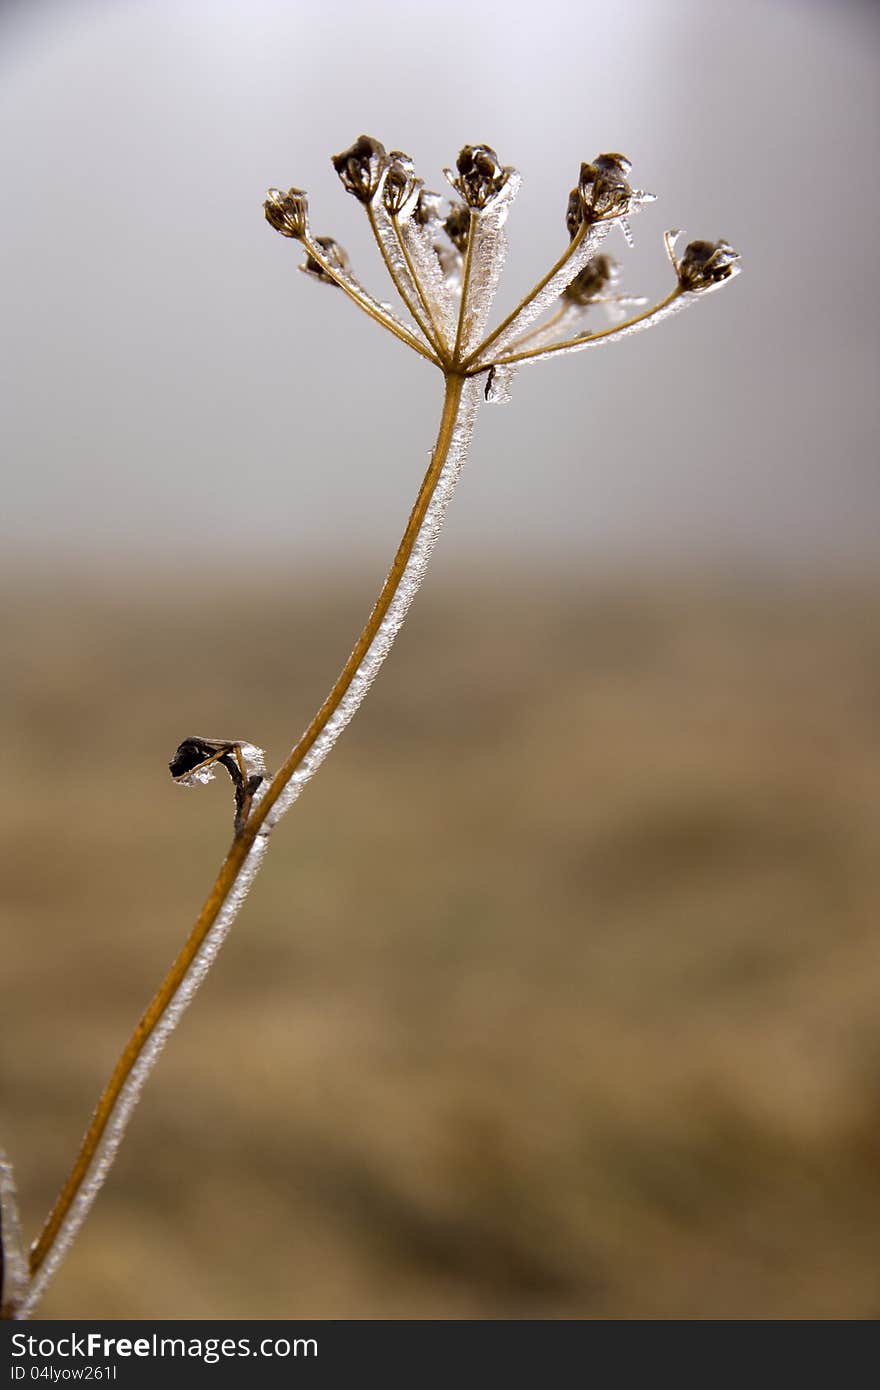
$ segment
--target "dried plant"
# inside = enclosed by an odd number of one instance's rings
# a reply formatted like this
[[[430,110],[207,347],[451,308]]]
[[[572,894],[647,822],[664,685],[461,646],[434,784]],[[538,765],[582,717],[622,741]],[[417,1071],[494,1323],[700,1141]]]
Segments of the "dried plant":
[[[263,861],[273,829],[310,780],[365,697],[420,586],[470,442],[479,403],[507,401],[513,376],[521,365],[614,342],[663,320],[733,277],[739,269],[737,254],[727,242],[692,241],[679,259],[675,252],[676,232],[666,233],[666,247],[675,275],[671,291],[655,305],[617,293],[617,266],[601,248],[615,226],[630,240],[629,220],[652,196],[631,187],[629,160],[610,152],[583,164],[564,213],[569,243],[548,271],[493,330],[487,331],[489,314],[506,255],[505,223],[521,177],[486,145],[465,146],[447,177],[455,196],[449,203],[425,189],[408,156],[363,135],[332,162],[344,186],[362,205],[383,261],[407,315],[402,317],[370,294],[352,272],[347,254],[333,238],[311,234],[307,194],[296,188],[270,191],[264,207],[268,223],[306,252],[301,269],[313,279],[337,287],[367,315],[441,372],[445,384],[443,408],[432,456],[386,580],[348,659],[318,712],[276,773],[268,775],[262,750],[245,740],[189,737],[178,747],[169,768],[183,786],[209,780],[221,766],[232,779],[235,803],[233,840],[191,933],[127,1043],[96,1108],[71,1171],[28,1256],[21,1241],[11,1167],[0,1157],[3,1317],[21,1319],[30,1316],[75,1238],[111,1166],[142,1088],[167,1039],[212,963]],[[585,323],[600,305],[611,315],[608,326],[589,329]]]

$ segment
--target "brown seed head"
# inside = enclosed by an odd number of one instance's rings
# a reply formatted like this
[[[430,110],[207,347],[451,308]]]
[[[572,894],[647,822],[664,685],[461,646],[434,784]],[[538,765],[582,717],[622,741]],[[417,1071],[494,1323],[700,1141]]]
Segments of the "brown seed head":
[[[464,254],[467,248],[470,226],[470,211],[463,203],[453,203],[443,224],[445,232],[458,251]]]
[[[461,151],[456,162],[457,174],[450,175],[453,185],[463,198],[470,209],[481,210],[488,206],[499,194],[513,171],[509,166],[501,166],[496,153],[491,147],[482,145],[466,145]]]
[[[607,289],[611,286],[616,278],[618,267],[611,257],[604,254],[600,254],[593,257],[571,282],[563,293],[563,298],[578,305],[585,306],[593,302]]]
[[[414,197],[422,182],[416,178],[413,171],[413,162],[411,157],[399,151],[392,151],[388,157],[389,162],[382,189],[382,198],[385,209],[391,216],[397,216]]]
[[[332,163],[346,190],[363,203],[369,203],[377,192],[384,171],[389,161],[384,146],[372,137],[361,135],[348,150],[332,156]]]
[[[711,288],[738,273],[739,254],[725,239],[713,243],[702,239],[689,243],[677,265],[679,284],[684,291],[697,292]]]
[[[264,203],[264,210],[267,221],[283,236],[300,240],[308,233],[308,200],[305,191],[293,187],[286,192],[274,188],[269,190],[267,198]]]

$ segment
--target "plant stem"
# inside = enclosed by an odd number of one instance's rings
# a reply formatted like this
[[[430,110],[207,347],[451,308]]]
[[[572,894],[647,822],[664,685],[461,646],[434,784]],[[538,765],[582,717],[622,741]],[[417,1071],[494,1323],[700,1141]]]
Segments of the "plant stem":
[[[343,272],[329,262],[315,242],[304,237],[302,243],[311,259],[315,261],[329,278],[348,295],[351,300],[371,318],[408,346],[433,363],[439,365],[438,360],[433,351],[420,342],[404,325],[391,318],[379,303],[347,272]]]
[[[367,204],[366,209],[370,228],[386,269],[398,294],[415,321],[425,338],[431,346],[436,355],[439,351],[438,342],[416,307],[413,298],[408,292],[390,257],[380,232],[375,211],[371,204]],[[396,225],[396,219],[388,217],[389,222],[392,226],[392,231],[399,241]],[[412,275],[411,267],[406,265],[415,289],[419,289],[418,282]]]
[[[695,300],[695,295],[687,296],[678,284],[663,300],[629,319],[604,329],[586,333],[567,340],[542,347],[512,352],[508,349],[501,353],[493,365],[503,366],[530,360],[537,360],[574,349],[584,348],[621,338],[641,329],[646,328],[668,316],[686,303]],[[485,367],[477,367],[470,369],[476,372],[484,371]]]
[[[13,1172],[4,1152],[0,1149],[0,1319],[10,1319],[25,1295],[29,1281],[28,1263],[22,1240]]]
[[[359,706],[391,646],[422,579],[468,447],[481,388],[476,379],[450,372],[445,378],[444,408],[432,457],[389,572],[374,607],[330,693],[278,772],[257,792],[249,818],[232,843],[190,935],[128,1041],[99,1100],[70,1173],[30,1253],[31,1286],[16,1316],[28,1316],[79,1230],[119,1148],[131,1112],[167,1038],[209,968],[244,899],[267,848],[269,833],[311,777]]]
[[[391,219],[394,232],[409,273],[430,322],[433,333],[428,335],[435,347],[441,361],[448,359],[448,349],[443,331],[438,323],[430,300],[417,273],[404,236],[399,217],[393,215]]]
[[[520,315],[525,308],[532,303],[558,272],[565,267],[581,246],[590,229],[587,223],[582,223],[569,245],[551,267],[549,271],[544,275],[485,339],[470,353],[462,364],[465,368],[471,366],[477,359],[482,357],[486,349],[496,342],[506,330]]]
[[[468,236],[462,273],[461,292],[461,297],[455,341],[453,351],[453,361],[459,365],[468,308],[468,300],[471,272],[473,261],[473,250],[475,237],[478,232],[478,215],[472,208],[469,212],[469,223]]]

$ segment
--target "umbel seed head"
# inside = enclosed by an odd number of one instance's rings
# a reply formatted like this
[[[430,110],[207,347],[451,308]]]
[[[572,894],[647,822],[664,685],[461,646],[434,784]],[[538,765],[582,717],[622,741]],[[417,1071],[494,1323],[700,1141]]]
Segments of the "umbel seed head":
[[[739,253],[724,239],[714,243],[704,240],[697,240],[688,244],[677,266],[679,284],[684,291],[697,292],[714,287],[738,272]]]
[[[371,137],[362,134],[349,149],[331,157],[334,168],[347,191],[364,204],[369,203],[377,192],[384,172],[389,163],[384,144]]]
[[[496,198],[508,180],[512,171],[509,167],[501,166],[496,153],[491,147],[483,145],[466,145],[460,152],[456,162],[457,175],[451,175],[451,181],[469,208],[480,211]]]
[[[617,277],[618,267],[611,257],[605,254],[598,254],[589,260],[582,270],[577,274],[564,291],[562,297],[582,307],[591,304],[613,284]]]
[[[426,189],[422,188],[419,194],[413,213],[413,220],[418,226],[425,227],[441,221],[441,216],[440,206],[442,201],[441,195]]]
[[[582,163],[577,190],[582,218],[589,223],[602,219],[624,216],[629,212],[633,197],[633,192],[627,177],[632,166],[630,161],[623,155],[612,153],[597,156],[592,163]]]
[[[394,151],[389,155],[387,169],[382,187],[382,201],[387,212],[392,216],[398,216],[414,197],[422,184],[422,180],[415,178],[412,157],[399,151]]]
[[[447,205],[438,194],[426,191],[409,155],[362,134],[349,148],[331,158],[343,186],[361,203],[405,315],[369,292],[351,270],[346,252],[332,237],[314,237],[308,225],[307,199],[301,189],[271,190],[265,206],[267,220],[283,235],[301,241],[305,257],[301,270],[321,282],[334,284],[370,318],[450,378],[487,374],[487,400],[506,400],[508,383],[520,364],[597,346],[651,326],[739,272],[738,255],[727,242],[692,241],[679,262],[674,250],[675,233],[666,233],[666,245],[675,276],[671,292],[652,307],[624,320],[620,311],[631,307],[643,310],[647,300],[617,293],[617,265],[599,249],[614,226],[632,246],[629,217],[654,197],[630,185],[631,161],[619,152],[604,152],[581,164],[577,183],[570,193],[565,217],[571,243],[551,268],[494,329],[486,330],[505,252],[504,226],[521,181],[515,168],[502,165],[493,147],[483,144],[465,145],[446,175],[455,192]],[[586,332],[581,323],[592,306],[606,304],[613,326]]]
[[[466,250],[470,226],[470,214],[468,208],[462,203],[453,203],[448,214],[443,223],[444,229],[450,240],[459,252],[464,254]]]
[[[297,188],[291,188],[285,193],[278,189],[269,190],[264,206],[265,216],[268,221],[281,235],[301,241],[308,231],[308,200],[305,192]]]

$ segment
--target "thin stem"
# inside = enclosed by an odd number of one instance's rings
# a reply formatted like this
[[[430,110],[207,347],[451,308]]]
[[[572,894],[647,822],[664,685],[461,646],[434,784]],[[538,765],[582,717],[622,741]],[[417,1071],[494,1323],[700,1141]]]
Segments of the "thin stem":
[[[253,823],[256,833],[289,785],[290,780],[339,708],[383,622],[398,591],[449,452],[460,410],[464,380],[460,375],[451,373],[446,376],[444,407],[434,451],[393,562],[373,609],[331,691],[283,765],[275,775],[268,791],[253,814],[248,829]]]
[[[499,366],[511,364],[527,360],[535,360],[578,347],[590,345],[625,335],[650,320],[665,314],[683,295],[681,287],[677,285],[663,300],[630,319],[602,330],[587,333],[546,347],[530,349],[510,354],[506,353],[497,358],[491,365]],[[473,370],[474,376],[485,369],[485,365]]]
[[[392,215],[391,220],[394,231],[408,270],[433,330],[433,335],[425,334],[431,339],[441,359],[448,356],[448,349],[442,329],[437,322],[434,309],[414,265],[408,248],[405,241],[399,219],[396,215]]]
[[[18,1308],[26,1295],[29,1282],[28,1264],[22,1240],[13,1170],[4,1152],[0,1149],[0,1319],[11,1319],[15,1317]]]
[[[404,618],[423,575],[468,445],[479,386],[458,374],[447,374],[444,405],[436,442],[429,465],[390,570],[364,628],[330,692],[307,729],[261,796],[258,791],[250,817],[233,841],[192,931],[127,1043],[100,1098],[72,1168],[31,1251],[30,1268],[34,1279],[26,1308],[31,1309],[78,1230],[120,1144],[126,1122],[164,1039],[197,986],[219,945],[211,928],[229,930],[268,844],[268,833],[287,810],[359,705]]]
[[[453,362],[459,363],[461,346],[467,309],[468,294],[473,258],[473,247],[478,224],[478,215],[474,210],[470,210],[467,245],[462,275],[461,297],[455,342],[453,352]]]
[[[553,313],[549,318],[533,327],[512,341],[509,345],[509,349],[517,349],[540,333],[544,333],[554,326],[573,306],[570,302],[563,302]]]
[[[402,301],[436,354],[440,351],[436,336],[431,333],[423,318],[417,310],[398,273],[390,257],[380,234],[373,205],[367,203],[366,209],[370,227],[387,271]],[[420,288],[411,268],[407,266],[416,289],[420,293]],[[396,218],[390,219],[396,230]]]
[[[590,224],[582,222],[569,245],[549,270],[507,316],[469,355],[462,365],[466,369],[495,342],[573,256],[580,246],[588,232]]]
[[[328,260],[314,242],[304,238],[302,243],[309,255],[332,280],[339,287],[371,318],[385,328],[400,340],[436,365],[440,365],[436,354],[423,345],[412,333],[385,313],[379,304],[349,277],[341,274]]]

